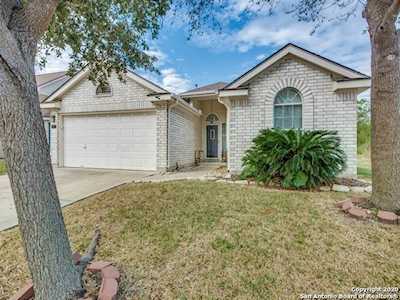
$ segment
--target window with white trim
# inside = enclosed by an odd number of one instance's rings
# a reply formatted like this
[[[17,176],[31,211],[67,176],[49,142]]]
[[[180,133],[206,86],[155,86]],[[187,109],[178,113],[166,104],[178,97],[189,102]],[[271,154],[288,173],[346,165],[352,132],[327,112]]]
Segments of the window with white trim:
[[[214,114],[210,114],[207,118],[206,120],[209,124],[213,124],[218,122],[219,121],[218,117]]]
[[[273,111],[274,117],[274,128],[282,128],[286,129],[295,128],[302,128],[302,99],[300,93],[297,89],[291,87],[287,87],[279,91],[276,96],[274,100],[274,107]]]

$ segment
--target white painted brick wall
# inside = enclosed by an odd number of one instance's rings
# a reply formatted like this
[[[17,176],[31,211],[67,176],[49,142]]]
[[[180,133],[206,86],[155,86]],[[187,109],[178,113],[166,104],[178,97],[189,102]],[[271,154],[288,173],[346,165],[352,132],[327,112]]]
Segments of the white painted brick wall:
[[[159,105],[156,112],[157,118],[157,169],[160,171],[166,171],[168,167],[168,162],[167,158],[168,154],[167,144],[168,118],[168,110],[167,105]]]
[[[201,121],[199,117],[181,109],[176,107],[170,108],[169,121],[169,140],[168,138],[169,146],[169,169],[174,169],[176,166],[181,167],[190,166],[194,164],[195,152],[196,151],[201,149]]]
[[[51,116],[54,116],[55,116],[56,119],[54,124],[52,121],[53,118],[51,117],[50,132],[50,151],[51,159],[53,164],[58,164],[58,117],[56,113],[52,111]],[[55,128],[53,128],[53,125],[55,125]]]
[[[60,113],[66,113],[104,112],[113,111],[151,109],[156,109],[147,95],[154,92],[127,77],[125,82],[120,81],[114,73],[109,80],[112,90],[111,96],[100,96],[96,95],[96,87],[87,77],[71,88],[62,98]],[[54,164],[58,164],[58,155],[60,150],[58,146],[58,132],[60,124],[57,116],[57,128],[51,130],[51,157]],[[157,157],[157,161],[162,167],[163,163]],[[161,145],[161,152],[164,150]]]
[[[303,126],[307,129],[318,129],[337,130],[341,140],[342,146],[347,156],[347,168],[344,175],[355,176],[357,167],[356,144],[357,135],[356,131],[357,119],[356,107],[357,95],[356,91],[347,91],[343,93],[333,92],[331,74],[317,67],[294,57],[287,57],[253,79],[249,85],[249,97],[247,101],[232,101],[229,147],[230,151],[229,159],[231,172],[240,172],[242,165],[242,158],[245,151],[251,146],[253,138],[263,129],[273,126],[273,99],[279,89],[288,86],[293,86],[299,89],[303,97]]]
[[[120,81],[114,73],[109,80],[112,90],[112,96],[96,96],[96,88],[90,80],[84,79],[71,89],[63,96],[63,100],[61,106],[61,112],[65,113],[78,112],[96,112],[118,110],[148,109],[154,107],[147,95],[153,92],[127,77],[125,82]]]

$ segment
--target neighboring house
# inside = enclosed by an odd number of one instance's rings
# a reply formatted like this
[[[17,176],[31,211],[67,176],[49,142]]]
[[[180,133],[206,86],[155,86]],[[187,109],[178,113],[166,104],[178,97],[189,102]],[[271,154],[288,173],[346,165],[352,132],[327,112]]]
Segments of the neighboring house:
[[[366,75],[291,44],[284,47],[229,84],[220,82],[175,95],[132,72],[127,73],[125,83],[118,80],[117,76],[112,76],[106,86],[95,86],[88,80],[88,73],[85,69],[66,82],[47,98],[40,106],[52,117],[50,140],[52,160],[61,167],[105,168],[164,171],[191,165],[199,158],[203,161],[222,161],[226,159],[229,170],[233,173],[241,172],[243,154],[251,146],[252,140],[262,129],[271,127],[337,130],[348,159],[347,175],[356,175],[356,128],[357,120],[356,107],[357,95],[370,87],[370,78]]]
[[[55,73],[40,74],[36,76],[36,81],[38,88],[39,98],[40,103],[47,98],[51,94],[67,81],[68,81],[70,77],[66,75],[66,72],[53,72]],[[42,110],[43,117],[45,124],[46,132],[48,139],[50,132],[50,116],[48,110]],[[0,143],[0,159],[4,157],[3,149]]]

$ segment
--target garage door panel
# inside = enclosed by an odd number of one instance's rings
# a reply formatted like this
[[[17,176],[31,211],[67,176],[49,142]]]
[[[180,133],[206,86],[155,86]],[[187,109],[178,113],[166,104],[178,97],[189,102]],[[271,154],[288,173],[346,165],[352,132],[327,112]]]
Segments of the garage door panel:
[[[104,168],[144,170],[156,170],[156,118],[154,113],[140,113],[138,114],[98,115],[82,116],[66,116],[64,119],[64,166],[69,167]]]

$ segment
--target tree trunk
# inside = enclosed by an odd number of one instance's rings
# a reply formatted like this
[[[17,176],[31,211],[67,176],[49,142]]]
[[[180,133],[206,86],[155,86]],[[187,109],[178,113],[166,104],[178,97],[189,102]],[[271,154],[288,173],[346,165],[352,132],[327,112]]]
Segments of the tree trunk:
[[[397,0],[369,0],[365,9],[364,15],[368,23],[372,54],[371,62],[372,72],[371,103],[372,125],[372,144],[371,152],[373,184],[372,202],[381,209],[396,211],[400,210],[400,186],[399,182],[400,176],[400,73],[399,40],[395,25],[399,7]]]
[[[16,208],[25,252],[35,289],[35,300],[46,300],[55,299],[60,300],[76,298],[82,291],[82,287],[80,275],[73,264],[70,245],[65,227],[51,164],[49,148],[46,137],[44,125],[40,109],[34,73],[34,58],[20,57],[15,57],[15,62],[24,62],[29,68],[24,73],[27,80],[20,80],[0,55],[0,136],[3,147]]]

